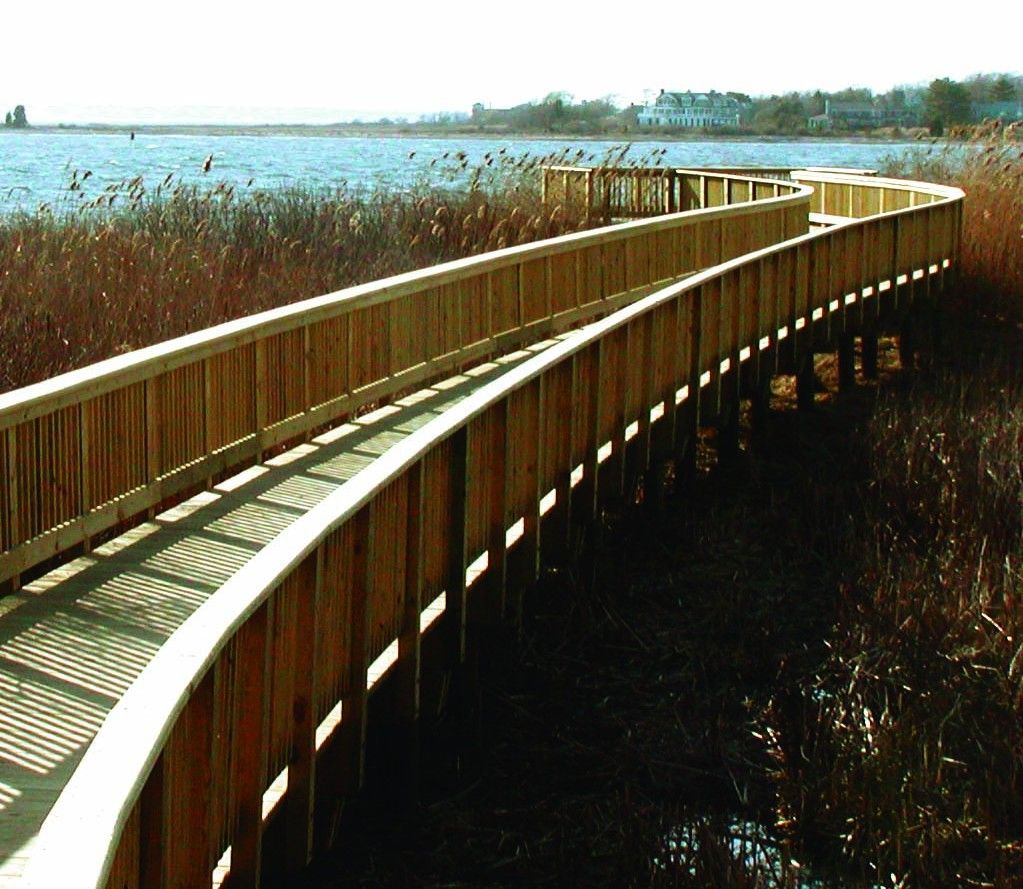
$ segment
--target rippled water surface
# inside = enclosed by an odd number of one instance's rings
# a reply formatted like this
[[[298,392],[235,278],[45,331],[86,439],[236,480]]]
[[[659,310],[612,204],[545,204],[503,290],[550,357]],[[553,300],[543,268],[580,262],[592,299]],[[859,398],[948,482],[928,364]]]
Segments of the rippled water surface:
[[[540,156],[568,148],[573,156],[581,149],[583,162],[592,154],[597,161],[619,141],[583,141],[576,143],[546,140],[331,137],[276,135],[155,135],[140,133],[132,141],[127,134],[0,132],[0,212],[16,209],[35,210],[41,203],[61,207],[87,201],[110,185],[141,175],[148,186],[155,186],[171,172],[182,181],[213,185],[220,182],[263,189],[294,185],[326,189],[341,183],[369,187],[384,185],[406,187],[422,177],[440,182],[443,153],[465,152],[469,165],[481,164],[487,154],[503,149],[508,153]],[[655,148],[667,149],[662,162],[672,166],[751,165],[799,167],[821,165],[876,168],[886,157],[903,153],[917,143],[871,143],[820,141],[755,142],[716,141],[636,142],[628,156],[639,159]],[[91,170],[84,191],[67,191],[75,170],[80,177]],[[203,161],[212,154],[211,172],[202,173]]]

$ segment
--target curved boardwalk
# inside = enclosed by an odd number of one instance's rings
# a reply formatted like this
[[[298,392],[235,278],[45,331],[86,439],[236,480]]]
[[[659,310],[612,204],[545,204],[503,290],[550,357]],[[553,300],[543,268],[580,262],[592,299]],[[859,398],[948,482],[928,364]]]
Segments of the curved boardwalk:
[[[961,191],[825,171],[800,172],[788,183],[706,171],[637,171],[617,178],[603,171],[568,168],[546,172],[544,197],[598,215],[646,219],[480,257],[322,297],[135,353],[0,398],[0,577],[11,587],[0,608],[0,886],[261,886],[294,878],[335,836],[346,801],[361,790],[370,727],[387,729],[396,783],[413,783],[422,700],[437,704],[472,678],[462,666],[497,621],[518,621],[521,589],[535,578],[540,561],[564,557],[574,527],[588,522],[603,499],[621,496],[630,479],[666,460],[688,459],[699,424],[728,423],[740,398],[755,396],[775,372],[805,368],[814,351],[837,346],[848,365],[852,335],[875,336],[878,322],[901,319],[936,296],[957,265]]]

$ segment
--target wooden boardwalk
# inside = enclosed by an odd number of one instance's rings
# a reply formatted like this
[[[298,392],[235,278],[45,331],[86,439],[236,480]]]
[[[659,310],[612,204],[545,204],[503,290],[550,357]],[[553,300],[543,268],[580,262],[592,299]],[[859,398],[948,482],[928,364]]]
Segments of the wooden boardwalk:
[[[16,594],[0,600],[0,889],[16,888],[41,824],[112,707],[172,633],[257,552],[297,519],[344,485],[396,443],[510,368],[552,344],[546,341],[454,376],[347,423],[198,495],[28,585]]]
[[[363,788],[366,755],[383,755],[413,788],[423,688],[437,710],[452,682],[472,682],[465,662],[497,622],[520,620],[520,597],[545,560],[564,558],[573,526],[584,526],[643,473],[691,455],[700,424],[732,428],[741,399],[761,396],[774,373],[798,371],[803,392],[815,350],[839,349],[841,367],[850,368],[855,335],[868,343],[884,320],[908,324],[917,307],[930,305],[957,271],[963,194],[957,189],[826,171],[796,171],[788,183],[706,171],[636,171],[613,181],[591,170],[566,168],[545,172],[545,198],[632,222],[513,248],[330,294],[103,362],[0,398],[0,582],[13,592],[0,600],[0,889],[208,887],[228,875],[231,889],[293,882],[336,835],[341,811]],[[381,726],[400,750],[379,743]]]

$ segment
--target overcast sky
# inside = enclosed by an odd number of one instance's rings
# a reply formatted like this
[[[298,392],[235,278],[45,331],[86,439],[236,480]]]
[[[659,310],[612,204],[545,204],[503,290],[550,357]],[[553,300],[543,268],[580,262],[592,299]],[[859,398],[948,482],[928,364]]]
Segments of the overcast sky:
[[[6,2],[0,22],[0,111],[24,103],[30,122],[317,122],[441,111],[469,111],[474,101],[501,108],[563,90],[581,99],[613,95],[621,102],[641,102],[661,89],[743,91],[755,95],[816,88],[834,90],[853,85],[882,91],[898,84],[927,82],[941,75],[961,79],[978,72],[1023,72],[1017,20],[1009,20],[1007,0],[977,0],[955,8],[928,0],[861,0],[857,4],[784,0],[774,3],[649,2],[621,4],[439,0],[410,3],[379,0],[265,2],[261,0],[97,0],[75,5],[65,0]]]

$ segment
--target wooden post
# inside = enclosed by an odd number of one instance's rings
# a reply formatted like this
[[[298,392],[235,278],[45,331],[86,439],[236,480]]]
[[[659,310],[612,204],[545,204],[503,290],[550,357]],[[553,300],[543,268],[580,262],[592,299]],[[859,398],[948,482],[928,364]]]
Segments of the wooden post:
[[[448,518],[449,558],[445,588],[446,592],[446,608],[451,634],[449,651],[452,665],[456,666],[464,661],[466,654],[467,616],[466,577],[466,527],[468,479],[468,428],[463,426],[451,437],[450,492],[450,510]]]
[[[292,701],[291,751],[288,763],[288,787],[285,799],[285,871],[291,880],[299,878],[309,864],[313,842],[313,816],[315,777],[315,705],[316,623],[321,573],[321,549],[303,560],[281,591],[297,597],[295,661],[293,667],[295,679]]]
[[[238,631],[236,677],[243,705],[239,708],[235,730],[237,740],[232,764],[234,790],[237,801],[237,825],[232,843],[231,884],[242,889],[256,889],[261,885],[262,811],[264,764],[268,742],[270,710],[268,695],[270,655],[267,642],[268,606],[265,602],[251,615]]]
[[[771,387],[771,377],[766,374],[753,383],[751,394],[751,444],[761,450],[767,439],[770,413]]]
[[[797,356],[797,371],[796,375],[797,389],[797,405],[799,410],[811,410],[814,406],[817,381],[814,366],[814,356],[812,351],[807,351]]]
[[[599,442],[600,416],[602,402],[600,381],[603,361],[603,337],[594,344],[587,347],[587,351],[593,358],[592,362],[582,360],[582,353],[578,359],[573,359],[574,369],[573,398],[583,398],[587,400],[590,421],[583,461],[583,477],[574,490],[573,498],[575,502],[572,511],[577,525],[590,522],[597,516],[599,489],[599,465],[597,450]]]
[[[352,563],[349,577],[351,601],[351,625],[349,660],[349,691],[342,699],[341,746],[340,761],[335,790],[342,799],[354,796],[362,787],[364,776],[367,705],[367,679],[370,612],[369,597],[374,560],[372,543],[373,517],[371,501],[352,518]]]
[[[697,448],[699,428],[701,393],[701,363],[703,308],[703,289],[699,288],[686,294],[684,298],[690,301],[689,325],[680,331],[681,342],[686,342],[688,349],[688,372],[686,382],[688,386],[688,397],[676,411],[676,428],[674,437],[678,467],[678,474],[684,483],[691,481],[695,475],[697,467]]]
[[[716,443],[719,461],[730,462],[738,458],[740,451],[740,403],[738,398],[729,398],[722,406],[721,415],[719,419]]]
[[[878,335],[876,325],[868,324],[861,333],[861,362],[863,377],[868,380],[878,380]]]
[[[210,669],[195,689],[179,718],[165,749],[168,769],[164,775],[166,828],[164,833],[165,845],[162,859],[165,887],[186,887],[207,885],[210,881],[213,863],[210,859],[211,759],[213,734],[214,670]]]
[[[915,351],[913,320],[909,312],[905,312],[900,320],[899,337],[899,356],[900,364],[903,370],[913,370],[915,366],[914,349]]]
[[[141,846],[139,884],[141,889],[164,889],[164,862],[165,834],[167,827],[164,780],[165,770],[165,757],[162,752],[155,763],[142,791],[139,801]],[[250,869],[251,857],[243,846],[241,854],[241,864],[238,870],[238,881],[231,884],[244,889],[258,887],[258,857],[256,863],[256,870],[254,880]],[[245,838],[245,824],[242,820],[243,810],[239,804],[239,825],[234,845],[236,850],[239,837]],[[234,878],[234,866],[231,874]]]
[[[405,560],[406,564],[404,583],[405,587],[398,659],[394,667],[396,756],[398,773],[394,782],[402,799],[407,803],[416,800],[419,794],[421,645],[420,622],[422,603],[424,557],[422,516],[424,503],[423,466],[420,460],[408,470],[408,484]]]
[[[840,392],[851,392],[855,387],[855,339],[853,333],[844,332],[838,336],[838,348],[837,352],[838,364],[838,382]]]
[[[521,631],[523,612],[523,595],[526,588],[536,581],[539,569],[539,465],[540,430],[543,426],[543,389],[546,379],[541,376],[533,380],[522,389],[522,397],[535,404],[535,411],[530,412],[536,421],[533,427],[515,431],[533,448],[524,464],[517,468],[523,485],[530,493],[523,512],[523,532],[509,556],[508,575],[508,594],[506,598],[506,617],[517,629]],[[515,499],[519,499],[519,493],[516,489]]]
[[[548,455],[546,447],[538,456],[539,460],[545,462],[550,456],[565,455],[566,465],[558,466],[554,475],[555,504],[540,520],[540,548],[542,563],[552,565],[565,565],[571,557],[571,456],[573,452],[572,389],[574,382],[574,369],[570,365],[550,370],[542,418],[543,424],[541,428],[542,440],[549,445],[552,426],[558,438],[558,446],[554,449],[554,455]],[[552,386],[558,400],[549,404]],[[545,466],[542,478],[550,478]],[[547,491],[539,490],[538,494],[545,495]]]
[[[476,595],[479,599],[477,606],[480,621],[485,624],[498,623],[505,611],[507,584],[506,519],[508,479],[507,452],[508,400],[504,398],[492,407],[490,454],[490,464],[488,470],[490,488],[487,550],[488,566]]]

